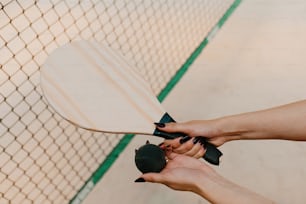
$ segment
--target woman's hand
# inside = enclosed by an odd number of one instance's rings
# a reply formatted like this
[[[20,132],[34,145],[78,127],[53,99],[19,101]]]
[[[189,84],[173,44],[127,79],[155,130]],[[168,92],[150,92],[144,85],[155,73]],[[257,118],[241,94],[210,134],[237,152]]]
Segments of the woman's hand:
[[[272,204],[273,202],[261,196],[235,184],[225,179],[203,161],[187,156],[167,151],[167,156],[169,160],[165,168],[159,173],[148,173],[143,175],[134,182],[150,182],[163,184],[175,190],[186,191],[191,191],[201,196],[212,203],[225,204],[246,204],[244,203],[253,204]]]
[[[187,191],[191,191],[199,194],[199,187],[196,182],[199,178],[206,177],[212,177],[217,176],[216,172],[210,167],[203,162],[197,159],[183,155],[181,155],[171,152],[167,152],[168,162],[165,168],[161,173],[148,173],[143,175],[142,177],[145,181],[157,183],[162,183],[175,190]]]
[[[218,128],[218,120],[193,120],[195,121],[190,121],[182,123],[169,123],[163,124],[157,123],[157,128],[163,131],[173,133],[171,132],[176,132],[183,133],[187,135],[187,137],[179,138],[172,140],[165,140],[162,147],[171,146],[173,152],[197,158],[201,158],[205,153],[205,149],[201,143],[197,136],[201,136],[207,138],[207,141],[215,145],[215,146],[219,146],[223,144],[231,139],[230,137],[223,136]]]

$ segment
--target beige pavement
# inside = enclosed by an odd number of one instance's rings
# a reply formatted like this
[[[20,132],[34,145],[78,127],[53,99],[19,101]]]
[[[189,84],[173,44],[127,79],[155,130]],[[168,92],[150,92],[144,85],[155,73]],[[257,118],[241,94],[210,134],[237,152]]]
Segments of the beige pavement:
[[[298,0],[245,0],[230,18],[214,39],[205,49],[164,103],[165,108],[179,121],[184,121],[194,119],[208,119],[221,116],[262,109],[299,100],[306,99],[306,1]],[[235,182],[281,203],[299,204],[305,202],[306,176],[306,143],[302,142],[276,141],[239,141],[226,144],[220,148],[225,152],[221,166],[216,168],[222,175]],[[152,184],[136,184],[132,182],[139,174],[133,163],[134,155],[134,149],[138,147],[149,137],[136,137],[84,202],[85,204],[108,203],[117,204],[121,203],[152,204],[162,203],[173,204],[193,203],[198,204],[208,203],[197,196],[187,192],[175,192],[163,186]],[[162,140],[149,138],[152,142],[157,143]]]

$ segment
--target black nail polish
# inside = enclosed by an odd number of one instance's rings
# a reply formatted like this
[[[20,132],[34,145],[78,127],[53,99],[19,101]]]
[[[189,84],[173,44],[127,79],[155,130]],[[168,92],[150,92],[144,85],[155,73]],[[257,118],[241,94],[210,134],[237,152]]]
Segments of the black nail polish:
[[[207,139],[203,137],[199,137],[199,141],[201,145],[205,148],[206,148],[207,140]]]
[[[164,146],[164,142],[163,142],[158,145],[160,147]]]
[[[146,182],[144,178],[140,177],[141,178],[136,179],[134,182],[138,183],[139,182]]]
[[[181,143],[179,144],[183,144],[192,138],[188,136],[185,136],[181,138],[179,142]]]
[[[163,123],[154,123],[155,125],[161,128],[165,127],[165,124]]]
[[[197,137],[196,136],[193,140],[193,144],[195,144],[199,142],[199,138]]]

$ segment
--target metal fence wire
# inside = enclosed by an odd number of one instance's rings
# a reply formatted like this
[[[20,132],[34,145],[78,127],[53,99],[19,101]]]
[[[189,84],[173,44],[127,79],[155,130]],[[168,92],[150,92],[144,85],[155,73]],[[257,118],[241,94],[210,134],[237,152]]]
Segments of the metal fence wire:
[[[56,48],[69,42],[82,39],[91,40],[106,43],[124,55],[130,60],[149,83],[157,95],[231,5],[234,0],[194,0],[190,1],[180,0],[63,0],[0,0],[0,7],[0,181],[0,203],[24,204],[31,203],[46,204],[50,203],[61,204],[69,202],[103,161],[112,149],[121,139],[122,135],[108,137],[101,133],[92,132],[78,128],[67,122],[52,110],[43,98],[39,84],[40,68],[50,53]]]

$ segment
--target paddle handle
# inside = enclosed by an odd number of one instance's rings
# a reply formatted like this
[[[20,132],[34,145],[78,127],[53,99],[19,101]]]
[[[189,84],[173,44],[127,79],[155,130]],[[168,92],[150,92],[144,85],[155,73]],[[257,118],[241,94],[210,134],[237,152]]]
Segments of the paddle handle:
[[[206,138],[202,136],[198,136],[199,141],[203,146],[206,150],[206,151],[203,157],[206,161],[210,163],[215,165],[219,165],[220,161],[220,157],[223,155],[221,151],[214,145],[208,142]],[[153,135],[161,137],[165,139],[173,139],[186,136],[185,134],[179,133],[170,133],[164,132],[156,128],[153,134]],[[162,118],[159,122],[162,123],[177,122],[167,113],[165,113]]]

